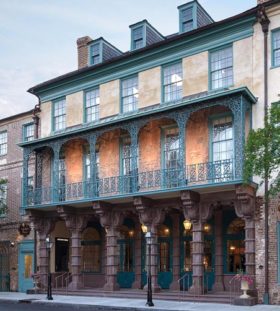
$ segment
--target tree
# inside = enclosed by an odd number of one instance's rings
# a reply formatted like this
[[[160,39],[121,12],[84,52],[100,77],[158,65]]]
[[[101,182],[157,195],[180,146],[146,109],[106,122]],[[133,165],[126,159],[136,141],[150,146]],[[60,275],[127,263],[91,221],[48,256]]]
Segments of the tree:
[[[276,103],[273,103],[265,120],[265,127],[259,129],[250,131],[245,148],[245,154],[244,177],[245,182],[249,183],[253,175],[259,176],[261,180],[260,185],[264,183],[267,178],[269,182],[268,190],[265,194],[265,200],[268,200],[270,196],[280,193],[280,101]]]
[[[7,186],[6,188],[7,182],[8,181],[4,179],[0,179],[0,215],[1,215],[5,214],[7,210],[6,198]]]

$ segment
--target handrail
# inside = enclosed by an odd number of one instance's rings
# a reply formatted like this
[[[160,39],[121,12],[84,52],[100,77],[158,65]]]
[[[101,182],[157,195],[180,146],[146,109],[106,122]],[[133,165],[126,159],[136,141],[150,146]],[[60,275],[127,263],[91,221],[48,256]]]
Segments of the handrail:
[[[237,283],[238,279],[237,281],[236,276],[235,274],[230,280],[229,282],[230,288],[230,304],[232,304],[234,299],[234,297],[238,292],[237,287]]]
[[[61,277],[62,278],[61,285],[62,283],[61,287],[63,288],[63,284],[64,282],[63,281],[63,277],[68,274],[70,273],[68,272],[64,272],[64,273],[60,275],[55,278],[55,288],[58,289],[58,281]]]
[[[65,279],[66,291],[66,295],[68,295],[68,291],[69,281],[72,276],[72,275],[70,272],[69,274]]]

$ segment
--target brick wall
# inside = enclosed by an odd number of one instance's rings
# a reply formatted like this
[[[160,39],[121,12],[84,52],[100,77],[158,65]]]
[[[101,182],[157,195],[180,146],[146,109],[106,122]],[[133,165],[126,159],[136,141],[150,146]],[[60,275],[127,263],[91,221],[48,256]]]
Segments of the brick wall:
[[[78,62],[78,67],[79,69],[87,66],[88,64],[88,48],[87,44],[92,40],[89,36],[85,36],[77,39],[77,44]]]

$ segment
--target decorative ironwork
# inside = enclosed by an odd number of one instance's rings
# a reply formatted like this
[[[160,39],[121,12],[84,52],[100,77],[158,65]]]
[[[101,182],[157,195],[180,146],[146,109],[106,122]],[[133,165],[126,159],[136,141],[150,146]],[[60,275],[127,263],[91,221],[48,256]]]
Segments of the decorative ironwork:
[[[136,193],[143,190],[147,191],[177,187],[187,187],[192,184],[208,184],[242,179],[243,171],[243,157],[245,141],[245,115],[247,110],[251,109],[250,104],[243,95],[234,95],[202,102],[190,104],[179,108],[170,107],[169,111],[157,113],[154,112],[147,116],[142,116],[132,121],[127,122],[123,121],[100,129],[92,129],[82,134],[69,133],[68,137],[51,137],[45,142],[35,142],[30,146],[24,148],[23,161],[23,176],[22,180],[23,192],[23,207],[54,202],[60,202],[64,200],[76,200],[82,198],[94,198],[99,196],[132,193]],[[232,111],[234,122],[234,144],[235,156],[233,160],[218,161],[216,162],[191,165],[186,167],[185,162],[186,139],[185,137],[186,125],[191,114],[203,109],[209,108],[215,106],[224,106]],[[179,169],[165,170],[158,170],[147,172],[137,172],[137,164],[138,136],[142,127],[151,121],[164,118],[173,119],[177,124],[179,131]],[[131,172],[129,176],[122,176],[108,177],[101,179],[97,177],[95,164],[96,162],[96,154],[95,147],[98,139],[102,134],[117,129],[121,129],[125,130],[129,133],[131,141]],[[68,141],[74,139],[84,139],[89,143],[90,153],[90,180],[86,182],[75,183],[75,186],[64,185],[65,189],[60,189],[59,180],[59,157],[62,146]],[[28,189],[28,160],[31,152],[36,151],[38,155],[43,147],[48,147],[53,151],[52,166],[52,182],[51,187],[46,187],[41,183],[42,175],[42,164],[38,157],[35,189]],[[61,190],[65,191],[65,199],[61,194]]]

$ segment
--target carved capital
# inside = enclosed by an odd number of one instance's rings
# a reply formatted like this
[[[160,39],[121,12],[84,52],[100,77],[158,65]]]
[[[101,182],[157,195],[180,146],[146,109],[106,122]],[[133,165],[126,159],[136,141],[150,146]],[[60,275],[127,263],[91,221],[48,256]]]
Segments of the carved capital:
[[[236,189],[236,198],[237,198],[236,202],[235,209],[237,216],[245,219],[249,219],[254,217],[255,207],[256,196],[255,195],[255,189],[251,187],[247,186],[246,187],[242,186],[237,186]]]
[[[200,218],[199,207],[200,196],[199,194],[192,191],[182,191],[181,194],[181,198],[183,209],[183,211],[185,219],[189,219],[192,222],[198,222]]]
[[[63,206],[58,206],[57,209],[57,211],[61,218],[65,221],[66,225],[67,228],[71,231],[78,231],[80,232],[84,230],[91,216],[92,215],[89,215],[79,214],[71,209],[68,208]]]
[[[102,226],[106,229],[111,228],[116,228],[122,225],[123,224],[124,216],[124,212],[120,211],[114,210],[110,204],[102,202],[93,202],[93,209],[95,213],[98,217]]]
[[[45,213],[40,213],[33,211],[28,211],[28,214],[29,220],[33,225],[34,228],[38,233],[40,237],[45,239],[45,237],[52,232],[55,226],[55,224],[58,219],[56,218],[50,217],[46,217]]]

